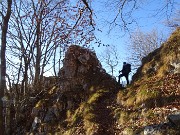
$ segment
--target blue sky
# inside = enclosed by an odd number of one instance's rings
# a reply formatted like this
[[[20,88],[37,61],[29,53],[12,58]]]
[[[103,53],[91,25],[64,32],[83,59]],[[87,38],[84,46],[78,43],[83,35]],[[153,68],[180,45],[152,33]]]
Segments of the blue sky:
[[[127,42],[129,39],[129,33],[122,30],[122,27],[113,27],[113,28],[109,33],[109,24],[106,22],[109,22],[113,20],[118,10],[116,4],[113,2],[117,1],[121,1],[119,0],[92,0],[92,4],[90,6],[93,10],[95,14],[93,17],[95,20],[96,25],[96,29],[95,33],[96,37],[102,41],[102,43],[116,46],[117,49],[119,53],[120,58],[120,62],[116,71],[121,70],[123,61],[126,61],[127,54],[128,54],[126,46],[127,46]],[[131,32],[136,29],[139,28],[145,32],[147,32],[153,29],[158,29],[158,31],[162,31],[164,35],[168,36],[170,32],[172,32],[170,28],[166,27],[164,22],[166,21],[166,15],[160,13],[155,16],[153,16],[155,12],[154,11],[161,8],[166,0],[137,0],[142,2],[137,5],[139,5],[138,9],[133,12],[132,11],[133,18],[137,22],[127,26]],[[106,48],[102,46],[98,47],[97,48],[97,44],[92,43],[93,47],[94,47],[97,54],[98,55],[102,53]],[[174,0],[174,2],[176,2],[174,10],[178,10],[180,5],[179,0]],[[118,72],[116,72],[114,76],[118,76]],[[165,10],[164,8],[163,13],[166,13],[166,8]],[[127,8],[132,7],[129,5],[127,5]],[[100,31],[96,30],[98,29],[102,30]]]
[[[156,10],[160,9],[164,6],[164,2],[166,2],[166,0],[160,0],[156,1],[152,0],[144,0],[147,2],[143,2],[138,9],[133,12],[133,18],[137,23],[128,26],[131,31],[133,31],[133,29],[137,29],[138,27],[142,30],[146,32],[147,32],[153,29],[157,29],[161,31],[167,35],[171,32],[172,32],[170,28],[166,27],[165,24],[167,17],[166,12],[167,8],[166,8],[160,13],[155,16]],[[106,22],[109,21],[109,22],[113,19],[117,12],[117,8],[115,6],[113,10],[113,8],[105,7],[106,5],[104,0],[95,0],[97,1],[93,2],[91,6],[93,7],[94,12],[96,16],[94,16],[97,26],[102,32],[96,31],[96,36],[100,38],[103,42],[110,44],[118,44],[124,46],[124,41],[129,39],[128,38],[129,34],[124,32],[119,29],[121,28],[116,27],[109,33],[108,34],[109,28],[109,24]],[[180,4],[179,0],[174,0],[175,4],[173,7],[173,11],[178,10],[180,10]],[[168,10],[172,10],[172,7],[169,7]],[[171,16],[173,15],[169,14],[167,14]]]
[[[172,29],[164,25],[167,19],[167,17],[173,17],[173,14],[170,14],[165,11],[167,11],[173,10],[171,11],[176,11],[180,9],[180,4],[179,0],[174,0],[175,4],[173,5],[169,5],[164,8],[163,8],[166,1],[167,0],[144,0],[139,3],[138,9],[135,10],[132,14],[136,22],[128,26],[130,32],[138,28],[145,32],[149,32],[153,29],[157,29],[157,31],[162,32],[165,37],[168,37],[169,35],[172,31]],[[97,0],[93,2],[91,6],[94,11],[95,15],[94,17],[96,22],[97,28],[98,28],[102,31],[96,31],[96,36],[105,44],[115,45],[119,51],[120,59],[123,61],[121,62],[125,61],[127,56],[126,45],[129,38],[129,34],[128,32],[124,32],[120,27],[115,27],[109,32],[109,24],[106,22],[109,21],[110,23],[115,16],[118,11],[117,6],[116,8],[115,3],[110,2],[109,0],[107,4],[104,0]],[[102,47],[96,47],[96,45],[94,45],[97,55],[104,51],[105,47],[101,46]],[[122,64],[123,63],[120,63],[119,68],[121,68]],[[164,9],[160,11],[162,12],[157,12],[160,10],[158,9]],[[128,7],[132,5],[128,5],[127,4],[127,9]],[[116,0],[113,1],[116,2]]]

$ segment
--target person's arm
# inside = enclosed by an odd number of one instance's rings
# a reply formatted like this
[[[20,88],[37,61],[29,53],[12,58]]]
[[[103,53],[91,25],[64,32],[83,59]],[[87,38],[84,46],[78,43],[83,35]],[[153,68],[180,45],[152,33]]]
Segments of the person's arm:
[[[125,66],[123,64],[123,67],[121,71],[119,72],[123,72],[125,70]]]

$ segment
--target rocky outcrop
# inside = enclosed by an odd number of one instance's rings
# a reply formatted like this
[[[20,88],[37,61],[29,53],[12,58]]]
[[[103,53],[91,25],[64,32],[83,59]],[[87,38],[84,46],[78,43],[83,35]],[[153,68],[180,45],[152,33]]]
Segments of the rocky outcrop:
[[[99,61],[96,56],[96,54],[88,49],[75,45],[71,45],[73,46],[70,46],[65,55],[65,57],[63,61],[63,67],[60,69],[59,74],[59,89],[58,91],[62,93],[68,98],[68,102],[76,103],[72,100],[83,100],[81,101],[87,100],[88,96],[89,95],[99,89],[105,88],[114,90],[117,89],[117,85],[119,87],[115,79],[113,78],[108,74],[106,72],[102,67],[101,63]],[[69,105],[68,103],[68,108],[72,108],[70,106],[75,106],[73,105]],[[73,95],[73,97],[70,96]],[[75,99],[72,98],[75,97]]]
[[[169,121],[170,122],[175,125],[178,126],[180,126],[180,113],[178,114],[172,114],[167,117],[167,118]]]
[[[100,73],[102,74],[106,74],[104,69],[102,67],[94,52],[91,52],[90,50],[74,45],[72,46],[70,46],[65,55],[65,59],[63,61],[63,66],[59,73],[60,81],[61,88],[62,86],[65,91],[72,91],[72,87],[74,90],[74,86],[80,86],[85,90],[89,89],[90,86],[93,85],[93,80],[98,76],[96,75]],[[98,80],[100,81],[99,77]]]
[[[169,134],[176,135],[180,134],[180,131],[177,130],[176,132],[172,130],[176,129],[174,128],[179,129],[180,127],[180,112],[177,114],[172,114],[167,117],[167,119],[168,121],[164,123],[151,125],[147,126],[146,126],[142,129],[144,130],[140,132],[142,133],[138,133],[137,135],[160,135]]]
[[[168,74],[173,74],[180,73],[180,28],[176,28],[178,29],[173,33],[172,34],[166,43],[162,44],[161,47],[152,52],[147,56],[142,59],[142,65],[137,71],[132,78],[133,83],[139,79],[146,78],[154,76],[160,77],[165,76]]]
[[[108,99],[100,102],[99,98],[96,106],[98,111],[94,112],[98,114],[96,119],[98,119],[97,124],[100,130],[94,131],[94,134],[103,133],[107,132],[106,128],[113,125],[110,121],[111,118],[107,116],[112,112],[106,107],[116,98],[112,98],[113,95],[115,97],[118,90],[120,88],[119,85],[114,78],[113,78],[108,74],[106,72],[102,67],[98,59],[97,58],[95,53],[90,50],[76,45],[70,46],[65,54],[65,57],[63,61],[63,66],[60,70],[57,84],[52,87],[45,94],[42,99],[38,100],[32,110],[31,115],[34,120],[31,127],[31,132],[42,133],[46,133],[51,132],[57,130],[56,132],[62,131],[61,134],[65,131],[69,124],[67,119],[69,119],[67,115],[68,111],[72,112],[77,111],[81,104],[82,103],[90,102],[89,99],[93,94],[100,90],[100,96]],[[86,130],[85,128],[81,134],[85,134]],[[98,117],[106,115],[101,122],[102,117]],[[51,81],[47,81],[47,84],[52,83]],[[50,79],[51,80],[55,79],[52,76]],[[101,92],[105,90],[105,93]],[[98,109],[100,105],[100,109]]]

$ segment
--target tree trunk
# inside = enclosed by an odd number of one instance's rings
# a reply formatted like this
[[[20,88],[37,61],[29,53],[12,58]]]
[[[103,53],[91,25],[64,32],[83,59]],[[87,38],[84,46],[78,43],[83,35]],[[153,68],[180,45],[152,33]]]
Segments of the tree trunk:
[[[35,73],[35,81],[34,79],[35,83],[35,89],[39,89],[41,84],[41,80],[42,78],[40,77],[41,65],[40,67],[41,63],[41,59],[42,55],[41,48],[42,47],[41,44],[41,26],[42,20],[41,22],[42,18],[42,11],[40,14],[35,16],[36,18],[37,25],[36,28],[36,45],[35,43],[36,49],[36,58]],[[42,6],[42,2],[40,6],[41,8]]]
[[[1,62],[0,63],[0,134],[3,135],[5,134],[5,127],[3,110],[3,103],[2,98],[4,97],[4,93],[6,86],[6,82],[5,78],[6,74],[6,61],[5,57],[6,47],[6,38],[8,27],[8,23],[10,18],[11,12],[11,10],[12,0],[7,0],[8,5],[7,10],[6,16],[3,16],[2,30],[1,41],[0,59]]]

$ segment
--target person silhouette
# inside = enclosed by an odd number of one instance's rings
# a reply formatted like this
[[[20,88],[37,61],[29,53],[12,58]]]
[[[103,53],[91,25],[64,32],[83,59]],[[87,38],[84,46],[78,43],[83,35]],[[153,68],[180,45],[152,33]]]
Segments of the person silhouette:
[[[131,65],[125,62],[123,62],[123,66],[122,70],[119,71],[120,74],[121,72],[123,73],[118,76],[118,82],[120,85],[120,78],[124,76],[126,78],[127,84],[128,86],[129,82],[129,77],[128,79],[129,74],[131,71]]]

